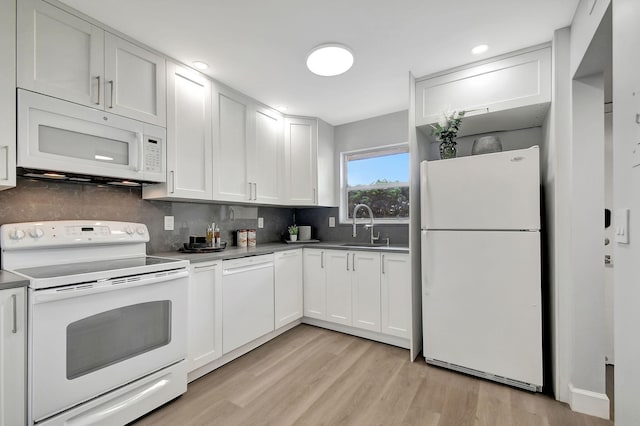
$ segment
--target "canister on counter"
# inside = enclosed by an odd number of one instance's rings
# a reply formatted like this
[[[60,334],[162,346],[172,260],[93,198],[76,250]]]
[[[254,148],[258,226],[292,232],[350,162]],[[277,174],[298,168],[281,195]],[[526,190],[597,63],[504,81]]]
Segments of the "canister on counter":
[[[247,242],[248,232],[246,229],[242,229],[237,231],[237,245],[239,248],[243,248],[247,247]]]
[[[256,229],[249,229],[247,232],[247,239],[248,247],[256,247]]]

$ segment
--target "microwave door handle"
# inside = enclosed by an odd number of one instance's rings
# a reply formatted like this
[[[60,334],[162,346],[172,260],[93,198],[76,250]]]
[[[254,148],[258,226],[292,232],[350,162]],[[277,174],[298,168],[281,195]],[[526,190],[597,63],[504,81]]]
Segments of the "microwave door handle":
[[[143,163],[144,139],[144,135],[140,131],[138,134],[137,132],[138,146],[138,161],[137,170],[138,172],[143,171]]]

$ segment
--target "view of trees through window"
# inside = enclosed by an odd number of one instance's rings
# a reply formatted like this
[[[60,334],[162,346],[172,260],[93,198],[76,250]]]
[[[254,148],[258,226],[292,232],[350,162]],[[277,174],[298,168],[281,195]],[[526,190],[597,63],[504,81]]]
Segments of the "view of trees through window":
[[[376,219],[405,220],[409,217],[409,155],[405,146],[382,149],[373,151],[345,154],[345,162],[346,190],[343,199],[346,203],[346,219],[352,219],[354,206],[361,203],[370,206]],[[364,209],[358,212],[358,217],[368,217],[368,212]]]

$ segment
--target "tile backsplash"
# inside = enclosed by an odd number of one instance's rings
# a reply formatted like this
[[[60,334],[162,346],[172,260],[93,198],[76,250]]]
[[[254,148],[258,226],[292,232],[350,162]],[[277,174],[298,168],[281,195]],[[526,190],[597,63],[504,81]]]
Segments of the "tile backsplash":
[[[205,235],[207,225],[215,221],[221,229],[221,239],[231,245],[235,245],[235,230],[257,228],[257,244],[282,241],[287,237],[287,226],[295,222],[299,225],[310,225],[312,229],[312,238],[324,241],[367,242],[370,233],[359,224],[357,239],[351,236],[351,224],[339,224],[338,208],[301,208],[250,206],[222,204],[143,200],[141,196],[141,188],[37,180],[19,177],[16,188],[0,192],[0,224],[21,222],[80,219],[126,221],[146,224],[150,234],[150,241],[147,246],[148,254],[176,250],[189,240],[190,235]],[[392,244],[408,245],[408,225],[376,225],[375,230],[380,232],[381,241],[388,237]],[[174,231],[164,231],[164,216],[174,216]],[[328,228],[329,216],[336,217],[336,227]],[[258,229],[258,217],[264,218],[264,228]]]

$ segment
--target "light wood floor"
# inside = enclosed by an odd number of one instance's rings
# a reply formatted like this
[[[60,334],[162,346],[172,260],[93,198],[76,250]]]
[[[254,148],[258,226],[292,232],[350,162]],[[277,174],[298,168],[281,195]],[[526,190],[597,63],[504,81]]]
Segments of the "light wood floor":
[[[488,425],[611,426],[612,422],[572,412],[567,406],[541,394],[535,394],[426,365],[422,359],[411,364],[407,350],[302,324],[240,358],[191,383],[186,394],[139,420],[138,425],[375,425]]]

